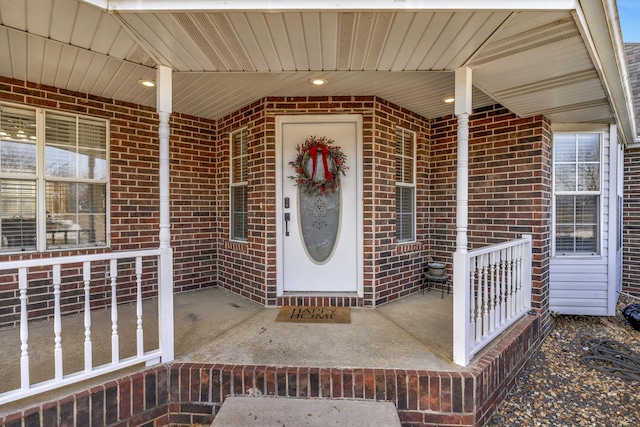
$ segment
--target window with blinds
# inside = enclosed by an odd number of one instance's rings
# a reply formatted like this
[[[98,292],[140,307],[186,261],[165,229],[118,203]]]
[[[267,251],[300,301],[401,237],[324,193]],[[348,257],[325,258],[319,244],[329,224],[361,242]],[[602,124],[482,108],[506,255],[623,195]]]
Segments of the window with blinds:
[[[108,150],[107,122],[86,117],[60,114],[46,110],[0,105],[0,232],[2,236],[0,250],[6,252],[64,249],[103,246],[107,246]]]
[[[36,113],[34,109],[24,109],[0,105],[0,251],[34,251],[36,247],[36,219],[37,213],[36,188],[37,184],[36,165],[36,153],[37,149],[36,132]]]
[[[600,253],[600,218],[601,182],[601,135],[597,133],[579,133],[575,134],[554,134],[554,238],[556,255],[595,255]]]
[[[415,133],[409,131],[401,128],[397,128],[396,133],[396,241],[400,243],[415,241],[415,161]]]
[[[230,220],[231,230],[231,240],[237,240],[246,241],[248,236],[248,216],[247,209],[248,154],[247,129],[242,129],[231,134],[231,180],[230,184],[231,194],[231,216]]]

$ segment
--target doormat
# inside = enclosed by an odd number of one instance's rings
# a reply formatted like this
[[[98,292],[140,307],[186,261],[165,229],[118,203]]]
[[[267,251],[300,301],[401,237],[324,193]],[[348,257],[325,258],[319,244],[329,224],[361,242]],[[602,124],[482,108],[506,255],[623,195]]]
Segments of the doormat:
[[[332,307],[310,306],[283,306],[280,311],[275,322],[309,323],[350,323],[350,307]]]

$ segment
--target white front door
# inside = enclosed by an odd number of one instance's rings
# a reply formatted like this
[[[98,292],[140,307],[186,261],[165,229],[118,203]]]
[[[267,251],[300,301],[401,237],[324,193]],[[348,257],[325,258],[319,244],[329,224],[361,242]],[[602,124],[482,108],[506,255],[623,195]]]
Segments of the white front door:
[[[319,293],[356,292],[361,289],[361,245],[358,240],[361,230],[360,153],[362,128],[361,116],[353,115],[321,116],[282,116],[277,119],[277,141],[279,153],[279,196],[277,213],[279,218],[278,285],[279,294],[286,292],[310,292]],[[291,177],[296,175],[294,167],[289,164],[297,155],[296,146],[301,145],[311,136],[318,138],[324,137],[335,141],[332,145],[339,146],[346,157],[347,169],[336,192],[323,195],[308,195],[302,192]],[[323,174],[324,159],[318,154],[316,175]]]

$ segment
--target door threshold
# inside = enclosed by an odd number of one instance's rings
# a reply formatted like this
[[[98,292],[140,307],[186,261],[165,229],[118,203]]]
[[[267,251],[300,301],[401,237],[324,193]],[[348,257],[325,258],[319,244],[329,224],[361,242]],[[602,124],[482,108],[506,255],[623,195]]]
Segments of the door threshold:
[[[325,298],[330,297],[341,297],[356,298],[360,298],[357,292],[318,292],[296,291],[286,291],[279,297],[321,297]]]

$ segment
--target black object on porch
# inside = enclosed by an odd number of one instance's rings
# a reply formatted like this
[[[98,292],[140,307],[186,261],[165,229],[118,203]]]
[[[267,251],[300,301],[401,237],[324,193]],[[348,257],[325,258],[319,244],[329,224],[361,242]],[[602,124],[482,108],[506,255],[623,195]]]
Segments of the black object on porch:
[[[446,265],[443,263],[433,262],[429,262],[424,274],[424,280],[422,288],[423,294],[425,293],[425,284],[428,291],[435,288],[435,284],[441,284],[441,299],[444,295],[445,286],[449,295],[450,291],[450,287],[449,276],[446,272]]]

